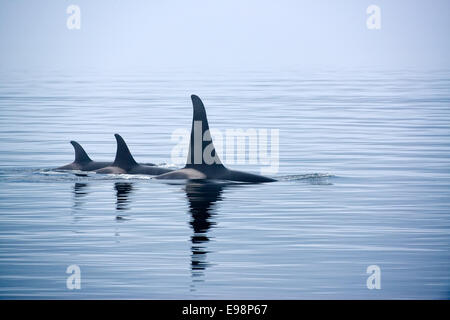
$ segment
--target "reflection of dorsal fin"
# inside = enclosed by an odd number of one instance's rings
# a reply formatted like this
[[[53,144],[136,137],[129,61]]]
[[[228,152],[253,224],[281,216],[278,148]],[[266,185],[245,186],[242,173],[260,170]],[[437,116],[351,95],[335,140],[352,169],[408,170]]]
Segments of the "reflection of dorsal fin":
[[[137,165],[137,163],[134,159],[129,150],[125,142],[122,137],[118,134],[114,134],[117,142],[117,147],[116,156],[113,165],[114,166],[127,170]]]
[[[90,162],[92,161],[83,148],[80,144],[75,141],[70,141],[75,151],[75,163],[83,163]]]
[[[195,95],[191,95],[193,106],[193,117],[188,157],[186,164],[186,168],[213,167],[224,167],[221,162],[217,154],[213,144],[212,138],[209,131],[209,127],[205,109],[201,99]]]

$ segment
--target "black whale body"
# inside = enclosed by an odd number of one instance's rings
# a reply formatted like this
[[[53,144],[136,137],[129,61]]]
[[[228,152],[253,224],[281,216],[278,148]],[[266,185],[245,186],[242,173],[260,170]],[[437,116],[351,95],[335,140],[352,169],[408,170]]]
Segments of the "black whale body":
[[[272,182],[277,181],[271,178],[255,174],[227,169],[221,162],[217,154],[213,145],[212,138],[207,141],[201,140],[201,155],[203,155],[206,148],[209,148],[211,156],[215,158],[211,164],[208,164],[202,156],[201,159],[194,159],[195,146],[194,123],[198,121],[201,122],[202,128],[201,136],[202,138],[207,130],[209,134],[209,127],[204,106],[200,98],[193,94],[191,97],[193,105],[193,116],[191,133],[189,151],[187,162],[184,168],[167,173],[154,177],[156,179],[183,179],[194,180],[213,179],[253,183]]]
[[[92,171],[100,169],[108,166],[112,164],[112,162],[101,162],[93,161],[87,154],[83,148],[78,142],[74,141],[70,141],[74,149],[75,153],[75,160],[71,163],[57,168],[54,170],[73,170],[88,171]]]
[[[138,164],[132,156],[130,151],[123,138],[118,134],[114,134],[117,142],[117,147],[116,156],[114,162],[108,166],[102,168],[94,172],[101,174],[132,174],[155,175],[159,175],[173,171],[171,169],[158,167],[153,165],[146,165]]]

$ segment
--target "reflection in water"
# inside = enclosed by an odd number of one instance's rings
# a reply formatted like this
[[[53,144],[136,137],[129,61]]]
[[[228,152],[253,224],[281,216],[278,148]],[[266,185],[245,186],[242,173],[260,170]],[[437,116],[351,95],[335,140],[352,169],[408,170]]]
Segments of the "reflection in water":
[[[84,202],[83,198],[88,194],[87,189],[88,184],[86,183],[78,183],[78,182],[74,184],[73,192],[74,196],[74,201],[73,208],[75,209],[79,209]]]
[[[193,235],[191,239],[192,244],[191,269],[191,273],[193,277],[203,276],[203,271],[209,264],[206,259],[207,252],[206,247],[207,242],[210,240],[207,234],[209,229],[216,224],[212,219],[214,215],[214,203],[222,200],[221,195],[225,186],[224,184],[202,183],[191,183],[186,185],[185,191],[189,202],[189,211],[192,217],[190,224],[193,230]]]
[[[117,200],[116,201],[116,209],[119,210],[128,210],[129,199],[129,195],[133,189],[133,187],[132,183],[124,182],[116,182],[115,184],[116,196]]]
[[[116,194],[116,207],[117,213],[116,220],[124,220],[125,218],[121,215],[121,211],[128,210],[129,208],[129,203],[130,201],[129,196],[133,189],[133,184],[128,182],[116,182],[114,188],[115,186]]]

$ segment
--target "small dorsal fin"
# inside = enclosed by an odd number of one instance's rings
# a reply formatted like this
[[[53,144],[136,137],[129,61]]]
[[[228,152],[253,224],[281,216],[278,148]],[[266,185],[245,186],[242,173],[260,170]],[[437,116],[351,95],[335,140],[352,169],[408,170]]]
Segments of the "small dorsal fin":
[[[217,154],[209,131],[209,127],[205,109],[201,99],[195,95],[191,95],[193,106],[193,117],[188,156],[186,164],[186,168],[216,167],[224,167]]]
[[[92,161],[83,148],[80,144],[75,141],[70,141],[74,149],[75,153],[75,163],[83,163],[90,162]]]
[[[131,154],[124,140],[119,134],[115,134],[115,136],[117,143],[117,147],[116,156],[113,165],[114,166],[127,170],[134,166],[138,165]]]

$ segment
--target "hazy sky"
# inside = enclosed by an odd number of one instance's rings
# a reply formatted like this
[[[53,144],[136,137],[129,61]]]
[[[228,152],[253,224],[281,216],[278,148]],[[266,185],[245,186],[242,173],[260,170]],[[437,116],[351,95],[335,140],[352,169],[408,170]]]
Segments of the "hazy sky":
[[[96,0],[46,1],[0,0],[0,67],[16,69],[49,68],[71,69],[88,68],[156,68],[201,68],[273,69],[280,68],[351,68],[360,67],[393,69],[404,68],[449,68],[450,0],[373,0],[309,1],[287,0],[185,0],[181,1],[155,0],[138,1]],[[72,4],[78,5],[81,10],[81,30],[69,30],[66,25],[67,17],[66,8]],[[373,3],[381,8],[381,30],[369,30],[366,26],[367,15],[366,10]]]

